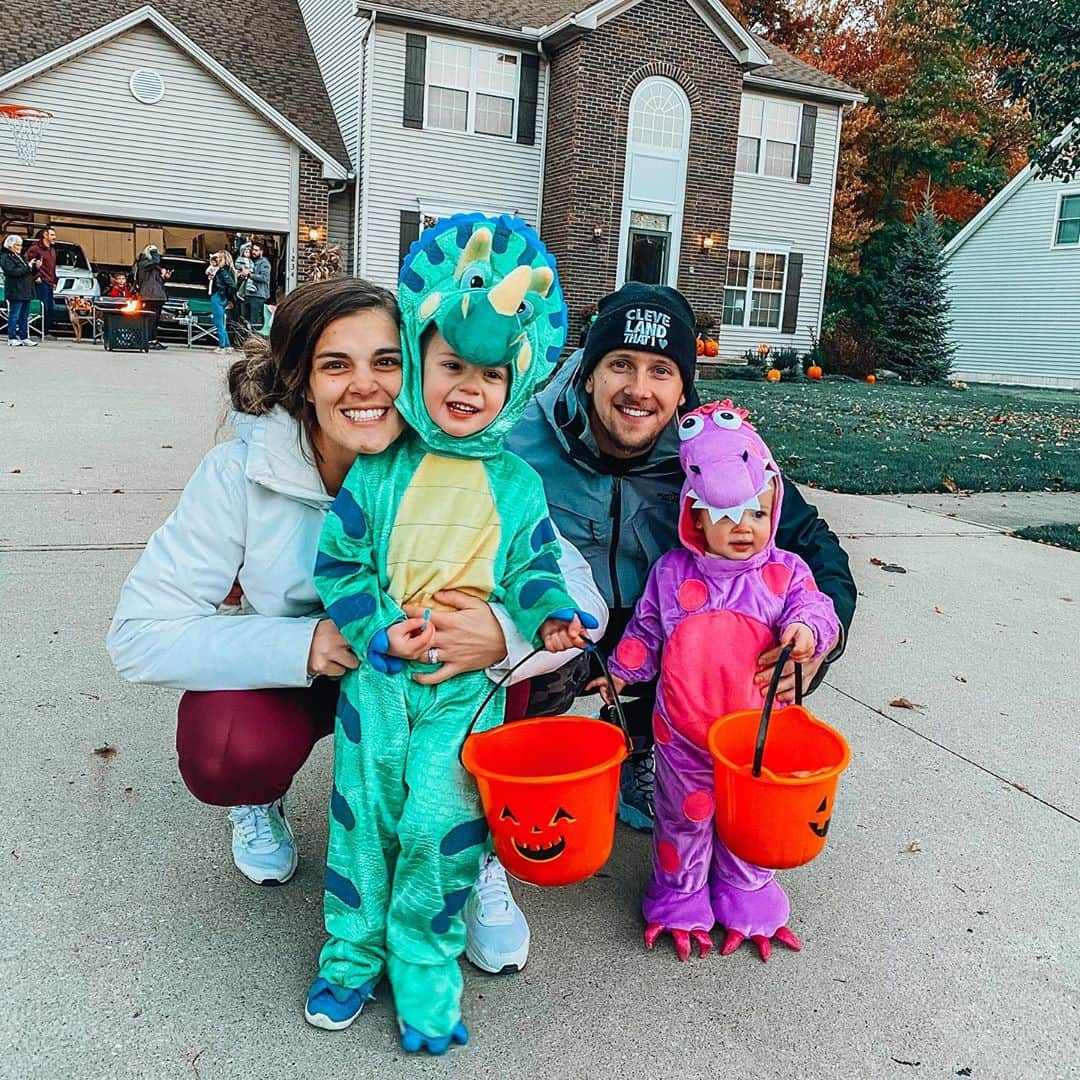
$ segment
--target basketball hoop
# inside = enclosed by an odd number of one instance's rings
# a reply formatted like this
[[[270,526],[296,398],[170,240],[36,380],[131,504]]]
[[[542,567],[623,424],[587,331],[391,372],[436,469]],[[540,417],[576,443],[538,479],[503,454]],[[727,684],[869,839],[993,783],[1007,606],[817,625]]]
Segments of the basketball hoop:
[[[20,163],[26,166],[32,166],[36,159],[38,147],[46,128],[53,117],[50,112],[34,108],[14,105],[0,105],[0,120],[8,129],[15,144],[16,155]]]

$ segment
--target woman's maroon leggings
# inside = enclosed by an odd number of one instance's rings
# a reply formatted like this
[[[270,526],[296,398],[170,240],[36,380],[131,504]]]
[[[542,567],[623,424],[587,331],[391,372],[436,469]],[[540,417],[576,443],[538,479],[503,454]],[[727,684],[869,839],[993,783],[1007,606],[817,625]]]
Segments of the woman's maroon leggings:
[[[204,803],[223,806],[270,803],[284,794],[318,740],[332,733],[339,685],[333,679],[318,678],[310,688],[185,692],[179,704],[176,743],[181,775],[191,794]],[[525,713],[529,685],[527,681],[508,688],[506,708],[506,720],[520,719]]]

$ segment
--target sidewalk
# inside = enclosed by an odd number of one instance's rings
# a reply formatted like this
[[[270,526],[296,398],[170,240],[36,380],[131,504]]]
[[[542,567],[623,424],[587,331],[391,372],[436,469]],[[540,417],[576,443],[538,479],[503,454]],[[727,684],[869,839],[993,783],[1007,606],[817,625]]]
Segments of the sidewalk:
[[[878,499],[808,491],[849,551],[861,598],[848,654],[811,701],[814,711],[845,732],[854,751],[822,858],[784,876],[803,953],[778,949],[766,967],[750,951],[679,965],[668,945],[644,951],[637,902],[647,873],[649,838],[620,829],[613,858],[600,876],[563,891],[514,886],[534,931],[530,966],[517,977],[487,977],[467,967],[465,1005],[473,1044],[441,1061],[407,1059],[398,1048],[386,990],[349,1032],[328,1035],[305,1026],[301,1006],[321,939],[321,886],[331,748],[324,740],[298,779],[291,806],[302,856],[300,871],[287,888],[257,890],[232,869],[224,812],[195,803],[178,779],[172,742],[177,692],[124,685],[112,670],[102,644],[121,581],[214,437],[223,411],[222,357],[179,349],[147,356],[52,345],[0,354],[0,596],[7,619],[0,649],[0,706],[8,748],[0,799],[5,867],[0,890],[6,933],[0,956],[0,1077],[36,1080],[396,1077],[649,1078],[1063,1078],[1080,1076],[1077,1039],[1080,992],[1080,799],[1075,661],[1080,633],[1080,558],[1076,553],[1010,539],[996,529]],[[887,704],[901,696],[920,707],[906,711]],[[904,566],[906,574],[887,572],[870,560]]]

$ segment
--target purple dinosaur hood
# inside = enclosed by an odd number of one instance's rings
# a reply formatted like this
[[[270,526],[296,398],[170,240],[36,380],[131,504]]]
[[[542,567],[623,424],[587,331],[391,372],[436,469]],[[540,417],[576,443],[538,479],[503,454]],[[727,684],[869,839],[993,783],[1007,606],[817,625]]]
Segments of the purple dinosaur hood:
[[[696,554],[705,554],[701,532],[693,526],[693,509],[703,508],[709,511],[714,521],[725,515],[737,523],[745,509],[760,509],[758,497],[774,479],[776,484],[769,545],[750,559],[732,564],[740,571],[754,567],[766,561],[772,548],[779,520],[783,492],[782,479],[768,447],[747,419],[748,413],[727,400],[705,405],[683,416],[679,423],[680,461],[686,476],[680,498],[679,537],[685,547]]]

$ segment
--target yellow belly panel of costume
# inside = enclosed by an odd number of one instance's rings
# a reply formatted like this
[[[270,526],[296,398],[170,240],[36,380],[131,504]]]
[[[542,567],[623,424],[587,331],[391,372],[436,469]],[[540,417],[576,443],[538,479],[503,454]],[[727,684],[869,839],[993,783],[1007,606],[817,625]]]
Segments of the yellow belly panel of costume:
[[[399,604],[414,603],[436,608],[430,597],[439,590],[456,588],[486,602],[494,590],[496,561],[501,540],[501,524],[483,464],[480,460],[454,459],[428,454],[422,459],[402,499],[390,535],[387,554],[388,594]]]

